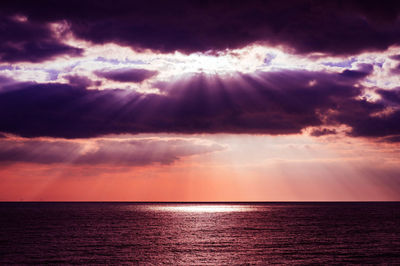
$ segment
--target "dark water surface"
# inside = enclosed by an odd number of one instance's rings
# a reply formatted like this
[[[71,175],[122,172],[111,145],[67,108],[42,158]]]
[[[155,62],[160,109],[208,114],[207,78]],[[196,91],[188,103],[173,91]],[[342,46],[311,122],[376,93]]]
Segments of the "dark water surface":
[[[228,203],[200,204],[154,203],[150,204],[136,203],[0,203],[0,264],[171,264],[175,265],[202,264],[290,264],[400,264],[400,203]]]

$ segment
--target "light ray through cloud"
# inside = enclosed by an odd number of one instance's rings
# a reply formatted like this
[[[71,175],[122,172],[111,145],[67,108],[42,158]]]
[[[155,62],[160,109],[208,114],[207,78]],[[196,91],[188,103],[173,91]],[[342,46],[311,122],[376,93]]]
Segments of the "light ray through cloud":
[[[343,200],[390,200],[399,198],[398,166],[400,135],[400,8],[395,4],[389,11],[385,5],[369,7],[359,3],[324,3],[300,1],[293,7],[284,1],[271,4],[262,4],[252,0],[247,3],[230,3],[229,9],[222,3],[207,4],[151,1],[147,7],[138,2],[122,2],[113,6],[107,2],[97,5],[74,1],[59,3],[59,7],[47,6],[43,10],[32,4],[21,5],[16,2],[0,3],[0,169],[5,177],[0,178],[1,192],[11,191],[5,199],[18,199],[20,194],[32,199],[77,199],[84,194],[78,185],[96,187],[89,198],[106,200],[101,191],[111,199],[119,199],[117,190],[123,191],[125,199],[144,200]],[[16,184],[24,178],[36,191],[28,194],[28,185]],[[320,10],[330,10],[329,17]],[[62,191],[65,184],[72,191]],[[138,188],[130,193],[128,186]]]

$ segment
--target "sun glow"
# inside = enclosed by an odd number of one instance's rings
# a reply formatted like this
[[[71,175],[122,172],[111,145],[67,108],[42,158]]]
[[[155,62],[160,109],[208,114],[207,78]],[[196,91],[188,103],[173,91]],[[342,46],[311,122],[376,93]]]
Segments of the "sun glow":
[[[238,72],[238,71],[243,73],[254,72],[264,64],[265,55],[272,51],[275,57],[276,52],[266,47],[258,46],[250,46],[242,49],[228,50],[216,54],[200,53],[195,53],[186,55],[176,52],[173,57],[175,58],[174,70],[177,73],[195,73],[220,74]]]
[[[158,206],[151,206],[150,209],[152,210],[172,212],[199,212],[203,213],[230,212],[242,212],[255,211],[260,208],[253,207],[255,206],[237,205],[201,205],[195,204],[197,205],[180,205],[164,206],[166,205]]]
[[[251,73],[288,70],[323,71],[332,73],[340,73],[345,70],[357,70],[359,64],[373,65],[374,70],[367,79],[360,81],[361,86],[372,88],[378,87],[383,88],[393,88],[398,86],[400,79],[399,75],[393,75],[392,70],[397,67],[398,62],[390,57],[399,54],[400,46],[392,46],[384,52],[366,52],[350,58],[344,57],[332,57],[322,54],[314,54],[307,56],[292,53],[284,47],[273,47],[260,43],[254,43],[240,48],[217,51],[199,52],[188,54],[177,51],[169,53],[162,53],[148,49],[136,50],[129,47],[114,43],[96,44],[80,39],[73,34],[68,23],[63,21],[48,24],[55,37],[66,45],[82,49],[82,55],[73,57],[61,56],[41,63],[29,62],[22,62],[18,64],[18,68],[4,64],[0,64],[0,75],[22,82],[34,80],[41,83],[69,83],[69,76],[83,76],[92,82],[86,86],[90,89],[122,89],[133,90],[143,93],[159,93],[156,84],[182,78],[183,76],[201,73],[208,75],[231,75],[235,73]],[[114,71],[121,69],[140,69],[157,72],[157,74],[139,82],[131,82],[117,81],[98,76],[94,73],[101,71]],[[24,17],[15,16],[15,20],[24,20]],[[310,86],[316,85],[311,81]]]

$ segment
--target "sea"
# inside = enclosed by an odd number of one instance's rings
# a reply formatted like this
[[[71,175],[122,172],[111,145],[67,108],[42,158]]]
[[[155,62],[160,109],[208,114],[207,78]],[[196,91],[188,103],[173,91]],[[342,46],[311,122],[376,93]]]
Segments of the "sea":
[[[400,265],[400,202],[366,202],[360,203],[330,202],[236,203],[190,203],[72,202],[2,202],[0,206],[0,265],[24,265],[28,264],[41,265],[45,264],[56,265],[66,264],[75,265],[266,265],[274,264],[287,265],[349,265],[353,264],[370,265]]]

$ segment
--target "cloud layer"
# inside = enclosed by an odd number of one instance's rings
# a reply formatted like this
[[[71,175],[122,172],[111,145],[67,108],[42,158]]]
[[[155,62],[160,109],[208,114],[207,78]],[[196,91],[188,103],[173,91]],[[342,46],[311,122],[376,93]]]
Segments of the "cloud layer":
[[[343,124],[351,127],[351,135],[357,136],[380,137],[400,134],[399,119],[400,114],[398,96],[398,90],[375,90],[381,99],[371,101],[363,97],[364,89],[357,84],[360,78],[367,74],[333,73],[302,71],[283,71],[279,72],[259,72],[252,74],[237,73],[230,76],[206,75],[198,74],[174,82],[158,84],[162,94],[144,94],[129,90],[93,90],[80,86],[54,83],[44,84],[25,83],[7,87],[0,95],[0,131],[28,137],[48,136],[70,138],[86,138],[109,134],[132,133],[252,133],[275,134],[296,134],[308,127]]]
[[[0,61],[13,63],[18,62],[41,62],[61,55],[78,56],[82,54],[83,50],[65,44],[60,40],[54,36],[50,28],[41,22],[28,22],[23,19],[21,22],[18,18],[12,18],[5,16],[0,11]]]
[[[229,48],[239,48],[255,42],[265,42],[271,45],[284,45],[299,53],[321,52],[334,55],[352,54],[367,50],[384,50],[390,46],[400,42],[400,26],[398,18],[400,5],[392,1],[382,1],[374,3],[369,1],[267,1],[219,1],[215,2],[203,1],[179,1],[167,2],[158,0],[142,1],[122,1],[118,0],[97,2],[72,0],[55,4],[46,1],[42,3],[27,1],[4,1],[0,6],[3,16],[10,14],[23,14],[28,20],[22,23],[3,19],[4,29],[2,36],[2,59],[8,61],[38,61],[59,53],[74,54],[80,51],[59,44],[48,38],[48,33],[41,24],[65,21],[76,36],[94,43],[101,44],[110,42],[129,46],[135,49],[149,49],[165,52],[179,51],[186,53],[223,50]],[[8,45],[26,34],[21,54],[14,47]]]
[[[73,165],[94,165],[103,164],[137,166],[142,166],[155,163],[164,164],[169,164],[188,156],[202,154],[222,150],[223,146],[213,143],[202,143],[192,139],[144,138],[138,139],[102,139],[85,142],[61,140],[25,139],[2,138],[0,141],[0,163],[12,163],[23,162],[45,164],[67,163]]]
[[[144,69],[130,69],[125,68],[123,69],[110,70],[96,71],[95,73],[97,76],[105,78],[111,80],[121,82],[141,82],[157,74],[157,71],[152,71]]]

